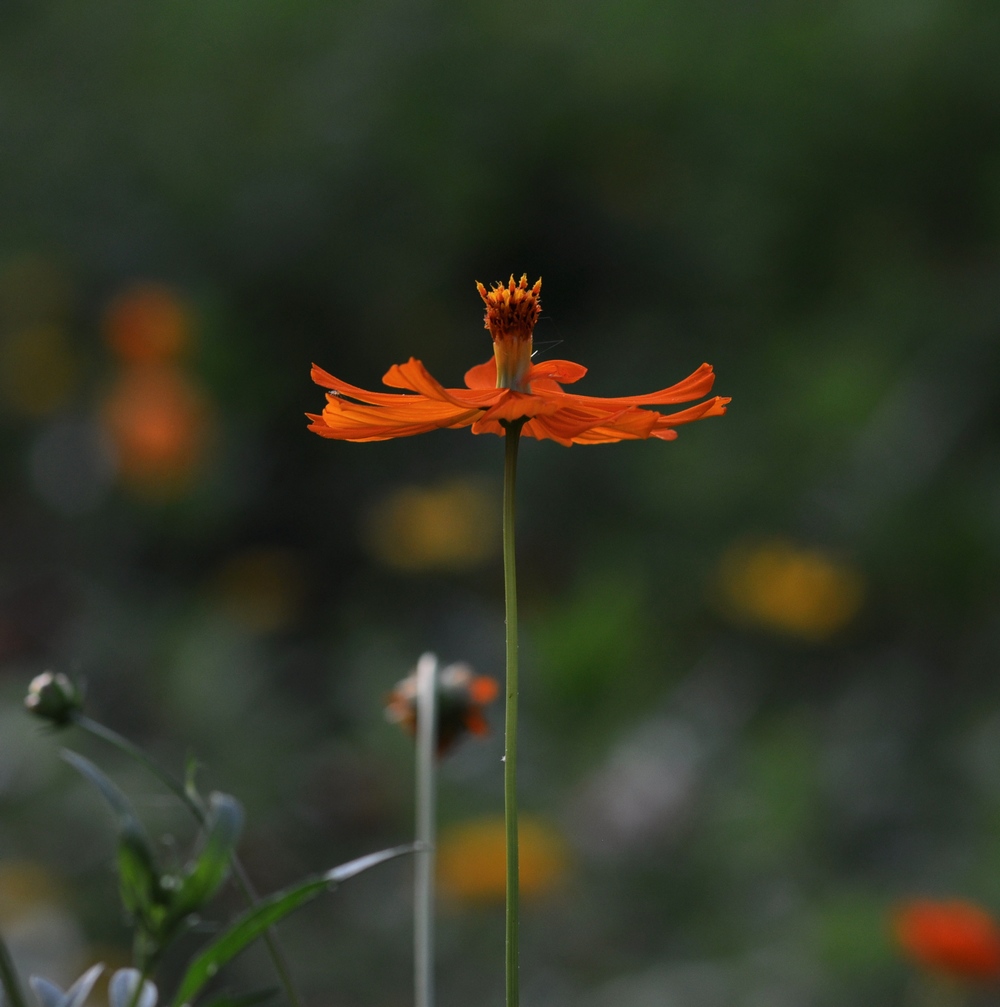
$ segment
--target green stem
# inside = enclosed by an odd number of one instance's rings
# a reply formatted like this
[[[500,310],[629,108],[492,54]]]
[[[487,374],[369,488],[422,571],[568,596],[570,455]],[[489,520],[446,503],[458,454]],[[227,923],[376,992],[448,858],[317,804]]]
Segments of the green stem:
[[[10,1007],[26,1007],[26,1001],[13,962],[6,944],[0,936],[0,982],[8,1000]]]
[[[517,758],[518,640],[515,547],[515,496],[518,443],[524,419],[505,424],[505,464],[503,510],[503,539],[506,624],[506,687],[504,778],[506,852],[506,1007],[517,1007],[519,1000],[519,880],[518,853]]]
[[[204,826],[206,822],[206,812],[204,806],[188,789],[183,782],[165,770],[136,745],[110,728],[80,713],[75,713],[72,719],[77,726],[108,743],[141,764],[163,783],[184,805],[200,825]],[[301,1001],[295,988],[288,964],[272,927],[262,935],[290,1007],[302,1007]],[[252,907],[258,900],[258,895],[240,859],[233,852],[231,859],[234,878],[248,904]],[[12,1007],[24,1007],[23,1002]]]
[[[154,962],[151,962],[143,964],[136,984],[128,1003],[127,1007],[135,1007],[139,1004],[145,982],[146,982],[149,974],[152,970]]]
[[[435,756],[437,729],[437,658],[428,652],[420,658],[417,667],[416,839],[419,846],[415,856],[414,959],[415,1007],[434,1007],[434,902],[435,782]]]

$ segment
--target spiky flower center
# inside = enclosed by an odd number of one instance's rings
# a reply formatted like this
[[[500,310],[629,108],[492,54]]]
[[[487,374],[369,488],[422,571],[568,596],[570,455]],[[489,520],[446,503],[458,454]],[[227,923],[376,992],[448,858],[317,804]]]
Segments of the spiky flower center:
[[[486,306],[485,325],[492,336],[497,367],[497,387],[523,391],[527,390],[526,376],[531,365],[533,328],[540,314],[540,300],[541,278],[529,287],[527,275],[523,274],[520,281],[515,281],[512,274],[507,285],[498,282],[488,291],[482,283],[477,283],[477,289]]]

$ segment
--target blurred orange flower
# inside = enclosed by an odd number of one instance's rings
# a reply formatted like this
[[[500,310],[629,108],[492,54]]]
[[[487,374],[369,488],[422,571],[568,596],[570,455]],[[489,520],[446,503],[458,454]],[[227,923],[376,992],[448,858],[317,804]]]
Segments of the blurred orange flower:
[[[484,707],[495,700],[499,693],[499,685],[492,677],[476,676],[467,664],[453,664],[444,668],[437,676],[437,755],[443,755],[466,733],[484,736],[489,733],[489,727],[483,712]],[[401,724],[410,734],[416,734],[417,716],[417,677],[415,673],[398,683],[387,698],[385,711],[388,721]]]
[[[475,902],[503,902],[506,895],[506,865],[505,826],[503,818],[498,816],[460,823],[444,831],[438,843],[438,882],[443,894],[457,900]],[[525,897],[539,896],[555,888],[564,877],[568,867],[568,855],[566,841],[552,826],[523,815],[519,822],[519,870],[520,894]]]
[[[189,342],[191,323],[187,309],[174,292],[160,284],[144,283],[132,287],[114,300],[106,313],[104,321],[106,340],[114,352],[125,362],[138,364],[163,363],[176,359],[184,350]]]
[[[960,979],[984,981],[1000,979],[1000,927],[990,914],[976,904],[962,900],[939,901],[914,900],[898,906],[893,915],[893,931],[898,945],[907,956],[926,969]]]
[[[202,458],[209,434],[210,416],[208,404],[195,384],[179,369],[169,365],[131,366],[120,377],[103,404],[102,418],[116,450],[120,473],[133,487],[157,496],[168,496],[186,489]]]
[[[472,427],[472,432],[502,435],[506,423],[525,419],[522,433],[530,437],[554,440],[562,445],[605,443],[654,437],[665,440],[676,439],[676,426],[724,413],[729,399],[717,396],[681,411],[668,414],[644,407],[688,403],[707,394],[715,381],[711,365],[705,364],[683,381],[655,393],[621,398],[598,398],[564,392],[562,385],[576,382],[586,374],[586,367],[561,359],[532,363],[532,333],[540,311],[541,279],[529,288],[526,274],[518,282],[496,283],[489,292],[481,283],[476,286],[486,306],[485,325],[493,338],[494,358],[467,371],[464,389],[445,389],[416,358],[392,367],[383,378],[384,385],[416,394],[372,392],[348,384],[313,364],[312,379],[329,390],[327,404],[321,415],[308,414],[310,430],[324,437],[357,442],[384,440],[446,428]]]
[[[719,572],[719,579],[725,605],[734,617],[815,642],[823,640],[848,624],[858,612],[864,598],[864,581],[858,571],[816,549],[805,548],[785,540],[775,540],[752,545],[736,545],[723,556]]]

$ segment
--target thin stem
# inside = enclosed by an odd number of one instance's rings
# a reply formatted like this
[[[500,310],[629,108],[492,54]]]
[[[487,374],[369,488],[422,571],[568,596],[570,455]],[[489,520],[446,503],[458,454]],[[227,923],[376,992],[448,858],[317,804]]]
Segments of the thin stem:
[[[428,652],[420,658],[417,667],[417,740],[416,789],[416,839],[418,844],[415,867],[414,932],[414,957],[415,1007],[434,1007],[434,897],[433,893],[435,860],[435,758],[437,727],[436,697],[437,658]]]
[[[519,999],[519,887],[517,781],[518,634],[515,552],[515,496],[518,443],[524,419],[506,424],[503,512],[503,539],[506,624],[506,686],[504,780],[506,852],[506,1007],[517,1007]]]
[[[203,805],[182,782],[149,757],[146,752],[114,730],[80,713],[75,713],[72,719],[77,726],[108,743],[141,764],[162,782],[182,803],[200,825],[204,826],[207,819],[206,811]],[[294,985],[288,964],[273,928],[268,928],[262,936],[290,1007],[303,1007]],[[252,907],[258,900],[258,895],[240,859],[235,852],[231,854],[231,864],[235,881],[248,904]],[[24,1007],[23,1001],[12,1007]]]
[[[0,935],[0,983],[6,994],[10,1007],[26,1007],[26,1001],[6,943]]]
[[[141,764],[162,782],[188,809],[201,826],[205,824],[206,814],[204,807],[194,798],[181,781],[157,764],[146,752],[123,736],[102,724],[82,714],[73,714],[73,721],[77,726],[91,734],[104,740]]]
[[[127,1007],[137,1007],[140,1001],[145,983],[153,967],[154,962],[150,962],[143,965],[134,988],[128,1002]]]

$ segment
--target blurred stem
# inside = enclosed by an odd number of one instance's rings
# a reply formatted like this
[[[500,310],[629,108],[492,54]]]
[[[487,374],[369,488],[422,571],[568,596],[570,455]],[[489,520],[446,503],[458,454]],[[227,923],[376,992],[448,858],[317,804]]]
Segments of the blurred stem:
[[[517,1007],[519,998],[519,895],[517,777],[518,636],[515,551],[515,497],[518,443],[524,419],[505,423],[505,462],[503,512],[503,538],[506,626],[506,685],[504,780],[506,853],[506,1007]]]
[[[26,1007],[26,1001],[6,943],[0,935],[0,982],[8,1000],[10,1007]]]
[[[418,845],[415,868],[414,933],[414,961],[415,1007],[434,1007],[434,897],[433,893],[435,860],[435,759],[437,728],[437,658],[428,652],[420,658],[417,667],[417,752],[416,779],[416,838]]]
[[[139,975],[138,980],[128,1002],[127,1007],[137,1007],[140,1001],[145,983],[153,967],[153,961],[142,966]]]
[[[108,743],[141,764],[163,783],[184,805],[202,827],[206,824],[206,811],[200,800],[179,780],[150,758],[146,752],[123,736],[104,725],[80,713],[75,713],[72,718],[76,726]],[[292,980],[288,964],[273,928],[268,928],[262,936],[290,1007],[303,1007]],[[231,864],[237,885],[251,907],[257,903],[258,895],[241,861],[235,852],[231,856]],[[13,1007],[24,1007],[23,1002]]]

